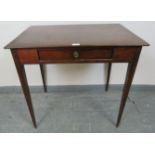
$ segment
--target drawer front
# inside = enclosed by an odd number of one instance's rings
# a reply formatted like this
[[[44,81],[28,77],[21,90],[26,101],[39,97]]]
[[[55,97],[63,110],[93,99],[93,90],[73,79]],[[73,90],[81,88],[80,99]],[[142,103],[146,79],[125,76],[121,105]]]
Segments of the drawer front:
[[[39,61],[39,59],[38,54],[36,49],[20,49],[17,51],[19,59],[22,64],[32,64],[30,63],[34,64],[32,63],[38,63]]]
[[[84,59],[90,60],[88,59],[93,60],[106,59],[110,59],[112,56],[112,50],[109,48],[103,48],[105,49],[98,48],[100,49],[65,49],[61,50],[55,49],[43,49],[39,50],[39,56],[40,60],[86,60]]]
[[[138,53],[139,53],[140,49],[139,47],[128,47],[122,48],[124,47],[117,47],[119,48],[115,48],[114,51],[113,59],[118,60],[131,61],[135,59],[135,55],[136,57]]]

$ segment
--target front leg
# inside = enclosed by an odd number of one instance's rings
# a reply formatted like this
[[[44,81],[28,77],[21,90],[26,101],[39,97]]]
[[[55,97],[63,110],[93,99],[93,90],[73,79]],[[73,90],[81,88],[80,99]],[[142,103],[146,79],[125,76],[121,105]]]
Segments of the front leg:
[[[32,101],[29,88],[26,75],[24,65],[20,63],[18,55],[16,51],[12,51],[12,55],[14,60],[17,71],[20,81],[24,95],[25,95],[25,99],[26,99],[29,110],[32,120],[34,127],[37,128],[37,125],[34,112],[33,108]]]
[[[130,62],[128,65],[128,69],[127,71],[126,80],[124,86],[123,93],[120,106],[118,117],[116,127],[119,127],[121,120],[124,110],[127,100],[129,93],[132,83],[135,73],[139,58],[140,54],[140,53],[139,51],[135,58],[136,59],[132,61],[134,62]],[[140,50],[141,52],[141,49]]]

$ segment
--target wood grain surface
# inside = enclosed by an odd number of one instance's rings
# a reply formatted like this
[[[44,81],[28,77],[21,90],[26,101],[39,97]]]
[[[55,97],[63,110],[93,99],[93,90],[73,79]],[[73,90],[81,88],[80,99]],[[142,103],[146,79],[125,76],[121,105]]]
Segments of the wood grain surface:
[[[29,28],[20,35],[14,40],[5,47],[6,49],[27,48],[34,48],[65,47],[69,47],[77,45],[80,46],[148,46],[149,44],[143,40],[121,25],[119,24],[96,24],[92,25],[70,25],[48,26],[33,26]]]

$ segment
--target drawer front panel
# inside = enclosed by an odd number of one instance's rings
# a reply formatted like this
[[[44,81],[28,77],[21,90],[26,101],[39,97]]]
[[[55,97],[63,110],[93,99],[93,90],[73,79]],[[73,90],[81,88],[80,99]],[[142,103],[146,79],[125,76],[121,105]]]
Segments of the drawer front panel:
[[[126,61],[124,60],[130,61],[134,60],[135,56],[139,53],[139,48],[137,47],[124,47],[126,48],[121,47],[119,48],[115,48],[114,52],[113,59],[118,60],[122,60]]]
[[[39,56],[40,60],[83,60],[87,59],[87,60],[91,59],[89,60],[106,59],[110,59],[112,56],[112,50],[108,48],[107,49],[103,48],[105,49],[79,49],[81,50],[75,49],[65,49],[61,50],[55,49],[43,49],[39,50]]]
[[[45,49],[43,50],[39,50],[39,56],[40,60],[65,60],[63,59],[68,60],[73,58],[72,51],[68,50],[62,50],[64,51],[59,50],[55,50]]]
[[[17,51],[19,59],[22,64],[28,64],[31,63],[29,64],[34,63],[38,63],[39,61],[37,50],[33,49],[20,49]]]

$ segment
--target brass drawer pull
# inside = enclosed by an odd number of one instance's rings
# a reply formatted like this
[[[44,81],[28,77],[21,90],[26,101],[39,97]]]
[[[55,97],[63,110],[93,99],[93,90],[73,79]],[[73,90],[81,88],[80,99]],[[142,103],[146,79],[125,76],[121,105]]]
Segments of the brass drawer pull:
[[[73,53],[73,57],[77,59],[78,57],[79,59],[80,55],[78,51],[74,51]]]

